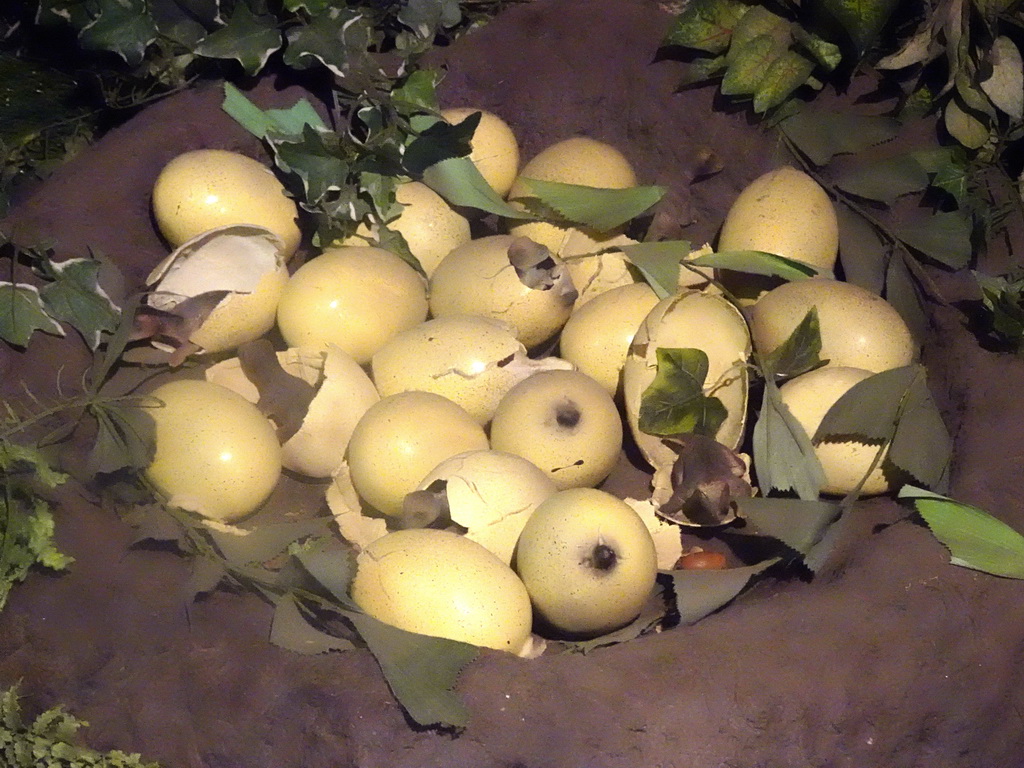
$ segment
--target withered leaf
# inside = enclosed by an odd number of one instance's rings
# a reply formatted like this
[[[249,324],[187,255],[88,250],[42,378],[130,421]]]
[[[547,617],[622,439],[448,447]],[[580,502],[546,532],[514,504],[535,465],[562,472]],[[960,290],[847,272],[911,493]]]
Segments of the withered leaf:
[[[731,449],[711,438],[694,433],[674,435],[667,441],[678,453],[671,474],[673,494],[657,511],[658,516],[683,525],[715,526],[725,524],[735,519],[736,499],[752,495],[751,486],[744,477],[747,468],[742,458]]]
[[[259,391],[258,410],[276,423],[278,440],[284,443],[299,431],[308,412],[310,404],[318,392],[316,388],[300,378],[289,374],[283,367],[269,339],[259,339],[242,344],[237,350],[237,354],[243,373]]]

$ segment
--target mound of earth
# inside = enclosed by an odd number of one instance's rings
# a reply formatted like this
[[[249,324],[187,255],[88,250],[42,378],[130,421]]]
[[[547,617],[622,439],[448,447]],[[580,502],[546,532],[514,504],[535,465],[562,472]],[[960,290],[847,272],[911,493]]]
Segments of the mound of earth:
[[[253,595],[218,591],[191,605],[184,600],[190,565],[172,552],[132,547],[133,531],[78,483],[69,483],[57,497],[58,545],[77,560],[66,575],[34,574],[14,591],[0,618],[0,688],[20,681],[29,714],[60,703],[88,722],[91,746],[137,751],[169,768],[302,768],[363,766],[474,768],[847,766],[1004,768],[1020,764],[1024,714],[1024,637],[1020,584],[953,566],[945,549],[891,500],[868,501],[855,508],[829,570],[808,581],[763,579],[725,609],[697,623],[583,655],[552,654],[530,661],[486,651],[465,671],[457,686],[472,714],[470,726],[458,736],[412,727],[390,693],[372,655],[362,650],[308,657],[281,650],[267,642],[272,609]],[[734,195],[773,163],[770,140],[738,110],[715,110],[714,88],[676,92],[680,65],[656,56],[670,16],[647,0],[540,0],[508,9],[496,21],[435,55],[449,70],[442,94],[446,105],[493,109],[513,125],[527,158],[552,141],[582,133],[622,147],[645,183],[665,184],[672,190],[654,224],[697,243],[711,239]],[[5,224],[26,237],[32,232],[56,240],[58,259],[100,250],[119,266],[131,291],[166,253],[149,216],[149,192],[161,165],[182,151],[203,147],[234,149],[265,160],[262,147],[219,110],[221,90],[211,86],[170,97],[106,136],[22,201]],[[1017,487],[1023,478],[1024,362],[980,349],[954,308],[937,303],[924,356],[935,396],[956,439],[952,496],[983,507],[1023,531],[1024,509]],[[73,392],[90,357],[78,341],[37,335],[24,353],[0,346],[3,399]],[[271,499],[272,508],[311,509],[320,502],[319,490],[294,483]],[[289,106],[300,93],[265,80],[249,93],[263,106]],[[721,174],[695,180],[704,148],[725,161]],[[937,276],[950,298],[968,296],[962,276]],[[636,482],[627,467],[614,482]]]

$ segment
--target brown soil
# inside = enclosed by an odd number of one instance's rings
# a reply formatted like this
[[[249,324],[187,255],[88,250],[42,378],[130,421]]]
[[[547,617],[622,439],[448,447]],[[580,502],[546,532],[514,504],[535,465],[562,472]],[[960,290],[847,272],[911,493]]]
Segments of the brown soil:
[[[324,766],[495,768],[686,766],[1001,768],[1024,764],[1024,618],[1020,584],[950,565],[948,553],[896,503],[882,499],[859,505],[829,573],[809,581],[765,579],[725,609],[701,622],[581,656],[551,654],[530,662],[488,651],[466,669],[458,688],[473,713],[470,726],[457,737],[411,727],[392,698],[372,656],[363,650],[308,658],[277,649],[267,641],[271,609],[252,595],[218,592],[188,607],[183,598],[189,563],[172,553],[130,547],[133,531],[73,483],[59,494],[58,544],[77,559],[67,575],[35,574],[16,589],[0,618],[0,688],[20,681],[31,712],[61,703],[88,721],[92,746],[138,751],[170,768],[317,768]],[[770,142],[738,111],[713,111],[714,89],[674,93],[680,65],[654,58],[669,17],[646,0],[540,0],[508,11],[494,23],[442,53],[451,70],[443,88],[446,104],[489,107],[512,123],[528,157],[549,142],[580,132],[623,147],[645,182],[667,184],[673,194],[659,225],[675,222],[692,242],[710,239],[738,189],[773,163]],[[8,224],[56,238],[61,258],[98,248],[119,265],[130,288],[166,253],[147,212],[149,190],[161,164],[187,148],[224,147],[263,157],[261,148],[219,111],[217,88],[184,93],[149,108],[60,171],[17,208]],[[1024,531],[1024,508],[1018,492],[1024,448],[1024,362],[979,348],[956,309],[937,305],[924,359],[956,440],[952,495],[985,508]],[[0,346],[3,398],[18,397],[22,381],[40,397],[72,388],[89,357],[75,339],[57,340],[38,335],[25,353]],[[707,145],[726,161],[723,173],[691,185],[696,150]],[[288,105],[296,94],[262,82],[254,96],[265,105]],[[315,495],[293,483],[271,503],[314,503]],[[968,295],[960,275],[941,278],[951,297]]]

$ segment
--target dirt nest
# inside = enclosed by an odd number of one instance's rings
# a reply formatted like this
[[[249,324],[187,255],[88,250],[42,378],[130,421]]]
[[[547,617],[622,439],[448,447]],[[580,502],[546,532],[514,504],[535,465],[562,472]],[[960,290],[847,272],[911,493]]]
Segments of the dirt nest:
[[[810,581],[762,581],[722,611],[698,623],[581,656],[552,654],[530,662],[487,651],[464,672],[458,687],[472,713],[471,725],[458,738],[409,726],[370,654],[364,650],[305,658],[268,643],[271,609],[254,596],[218,592],[190,606],[184,602],[189,563],[172,553],[130,547],[134,532],[72,482],[60,492],[58,542],[77,562],[64,576],[36,573],[15,590],[0,619],[0,688],[20,681],[30,714],[61,702],[90,723],[88,736],[94,748],[135,750],[169,768],[303,768],[363,766],[474,768],[760,766],[1007,768],[1019,764],[1024,731],[1024,631],[1019,583],[951,566],[948,553],[895,503],[881,499],[858,506],[831,572]],[[713,111],[714,89],[674,93],[680,65],[655,56],[670,17],[644,0],[540,0],[516,8],[439,55],[450,69],[442,90],[446,105],[493,109],[512,124],[528,157],[552,141],[579,133],[608,141],[624,150],[644,181],[672,188],[658,225],[696,243],[711,239],[729,203],[743,185],[773,164],[768,140],[738,111]],[[182,150],[217,146],[264,157],[261,147],[219,110],[220,90],[207,88],[181,94],[149,108],[73,161],[17,207],[8,223],[21,233],[36,232],[57,240],[60,259],[98,249],[118,263],[130,289],[167,253],[149,218],[149,193],[160,166]],[[953,308],[937,306],[925,357],[933,388],[956,439],[952,496],[984,507],[1024,531],[1024,506],[1018,492],[1024,448],[1024,362],[981,350]],[[0,347],[3,398],[18,397],[23,383],[40,396],[73,388],[89,357],[74,341],[37,336],[26,353]],[[707,146],[725,160],[724,172],[692,184],[697,152]],[[298,93],[264,81],[250,95],[265,106],[288,106]],[[276,495],[271,504],[315,504],[316,493]],[[955,295],[965,283],[954,275],[942,282]]]

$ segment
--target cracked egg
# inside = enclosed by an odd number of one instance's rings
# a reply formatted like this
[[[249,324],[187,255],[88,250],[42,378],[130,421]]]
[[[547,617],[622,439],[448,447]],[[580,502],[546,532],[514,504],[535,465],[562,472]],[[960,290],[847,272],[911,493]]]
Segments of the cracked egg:
[[[179,363],[191,353],[213,353],[229,351],[248,341],[261,337],[274,326],[278,303],[288,278],[282,241],[269,229],[247,225],[232,225],[207,231],[181,245],[160,263],[147,278],[148,293],[136,319],[136,338],[149,337],[157,348],[172,353],[172,362]]]
[[[544,247],[528,239],[504,235],[493,235],[474,240],[451,251],[437,267],[430,280],[430,310],[434,317],[468,314],[494,318],[510,324],[524,347],[532,348],[552,338],[568,319],[577,295],[572,279],[562,260]]]
[[[380,395],[384,397],[400,392],[416,390],[432,392],[448,398],[461,406],[481,424],[489,423],[501,397],[520,381],[541,370],[570,369],[572,364],[559,358],[551,357],[531,359],[509,325],[493,319],[475,315],[452,315],[429,320],[397,335],[375,354],[372,361],[373,378]]]
[[[423,519],[448,517],[451,521],[464,529],[466,537],[482,545],[509,565],[521,531],[533,510],[545,499],[557,491],[557,486],[545,472],[523,457],[490,448],[458,454],[443,461],[423,479],[418,489],[406,497],[405,506],[409,518],[419,514]]]
[[[366,372],[347,353],[330,344],[326,350],[291,348],[275,353],[276,366],[268,359],[255,360],[252,352],[247,351],[248,359],[232,358],[210,367],[206,373],[206,379],[234,390],[256,405],[278,425],[278,433],[282,440],[282,461],[285,468],[313,478],[330,478],[341,465],[350,438],[360,418],[380,397]]]
[[[623,395],[628,422],[636,443],[647,460],[656,471],[675,462],[677,454],[661,437],[641,432],[638,423],[642,397],[657,373],[657,348],[694,348],[703,350],[708,358],[708,369],[703,393],[720,398],[728,414],[715,436],[718,441],[735,450],[742,440],[746,418],[749,374],[746,363],[752,349],[748,327],[740,311],[722,296],[690,290],[661,300],[644,319],[636,333],[623,369]]]

